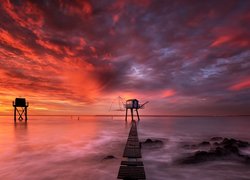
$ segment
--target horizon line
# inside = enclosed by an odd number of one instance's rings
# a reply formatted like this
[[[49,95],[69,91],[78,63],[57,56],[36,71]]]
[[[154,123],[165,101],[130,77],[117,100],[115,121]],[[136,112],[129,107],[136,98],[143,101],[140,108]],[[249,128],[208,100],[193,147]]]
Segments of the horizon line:
[[[235,115],[231,114],[230,116],[230,114],[224,115],[201,115],[197,114],[191,115],[177,115],[173,114],[175,115],[160,114],[156,115],[157,114],[151,114],[147,115],[139,115],[142,117],[233,117],[246,116],[250,116],[250,114],[243,114]],[[27,116],[94,116],[111,117],[109,116],[116,117],[122,117],[126,115],[117,115],[113,114],[109,115],[105,114],[92,114],[94,115],[88,114],[71,114],[67,115],[59,114],[51,114],[53,115],[48,114],[46,115],[42,114],[32,115],[33,114]],[[14,116],[12,115],[1,115],[0,113],[0,116]]]

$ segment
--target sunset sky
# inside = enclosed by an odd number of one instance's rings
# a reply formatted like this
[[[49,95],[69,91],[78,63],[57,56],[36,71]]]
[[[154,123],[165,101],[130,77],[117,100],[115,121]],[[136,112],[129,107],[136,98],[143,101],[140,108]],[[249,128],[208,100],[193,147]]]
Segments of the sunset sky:
[[[30,102],[29,113],[34,115],[42,114],[114,114],[119,112],[109,111],[112,100],[115,108],[118,104],[118,96],[125,98],[137,98],[142,102],[149,101],[141,114],[202,115],[250,114],[250,0],[209,0],[205,1],[151,0],[92,0],[88,1],[80,0],[39,0],[35,1],[15,0],[0,0],[0,115],[11,115],[13,110],[12,101],[17,97],[24,97]]]

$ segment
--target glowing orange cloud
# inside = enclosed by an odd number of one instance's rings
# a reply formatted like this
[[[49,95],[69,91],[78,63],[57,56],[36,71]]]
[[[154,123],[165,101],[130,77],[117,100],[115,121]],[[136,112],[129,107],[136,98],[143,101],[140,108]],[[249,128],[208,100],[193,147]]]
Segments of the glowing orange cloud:
[[[229,36],[222,36],[218,38],[211,44],[211,47],[215,47],[228,42],[233,38]]]
[[[175,95],[176,93],[177,92],[171,89],[167,89],[169,90],[165,90],[162,94],[163,94],[163,97],[170,97]]]
[[[20,26],[25,27],[31,30],[35,30],[36,28],[37,33],[39,30],[35,27],[42,27],[44,20],[43,15],[40,9],[38,8],[33,4],[27,1],[24,1],[22,6],[18,6],[18,11],[9,0],[3,2],[2,6],[12,19],[16,21]]]
[[[22,37],[16,37],[11,34],[7,31],[3,29],[0,28],[0,43],[2,43],[6,45],[11,47],[20,51],[24,54],[25,58],[34,59],[38,60],[40,58],[35,54],[33,49],[32,49],[24,43],[25,39]],[[15,56],[16,56],[15,53],[10,52],[12,57]],[[8,53],[9,55],[10,53],[6,52],[4,54]],[[2,52],[5,50],[1,50]]]
[[[39,39],[35,41],[37,42],[37,43],[45,48],[53,51],[57,53],[62,53],[63,52],[61,47],[59,46],[54,45],[48,42],[49,41],[44,41]]]
[[[248,88],[250,88],[250,79],[246,79],[248,80],[241,81],[241,82],[234,85],[228,88],[231,90],[236,91],[237,91]]]
[[[30,53],[32,52],[27,46],[23,45],[21,41],[14,37],[8,32],[2,29],[0,29],[0,39],[1,37],[0,41],[4,42],[3,43],[8,45],[12,47],[20,50],[26,52]]]

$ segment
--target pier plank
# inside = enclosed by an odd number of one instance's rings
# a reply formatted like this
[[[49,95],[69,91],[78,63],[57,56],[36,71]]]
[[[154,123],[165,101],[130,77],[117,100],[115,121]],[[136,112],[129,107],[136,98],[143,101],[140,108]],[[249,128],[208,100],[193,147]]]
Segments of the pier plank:
[[[142,157],[141,154],[141,150],[138,148],[125,148],[123,155],[123,157],[134,158],[141,158]]]
[[[130,166],[120,166],[118,177],[120,179],[131,179],[136,180],[143,179],[147,178],[145,176],[144,167],[140,167],[134,166],[136,167]]]
[[[123,161],[122,160],[121,165],[134,166],[144,166],[142,161]]]

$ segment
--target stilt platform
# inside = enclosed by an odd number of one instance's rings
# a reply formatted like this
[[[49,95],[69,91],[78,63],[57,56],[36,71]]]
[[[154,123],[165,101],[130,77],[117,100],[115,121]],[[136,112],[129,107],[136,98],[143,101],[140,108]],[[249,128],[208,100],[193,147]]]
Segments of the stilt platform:
[[[141,149],[138,137],[136,121],[132,120],[131,128],[129,134],[126,145],[124,150],[123,157],[128,159],[123,161],[122,160],[117,179],[141,180],[146,179],[143,162],[140,160],[138,159],[142,157],[141,154]]]

